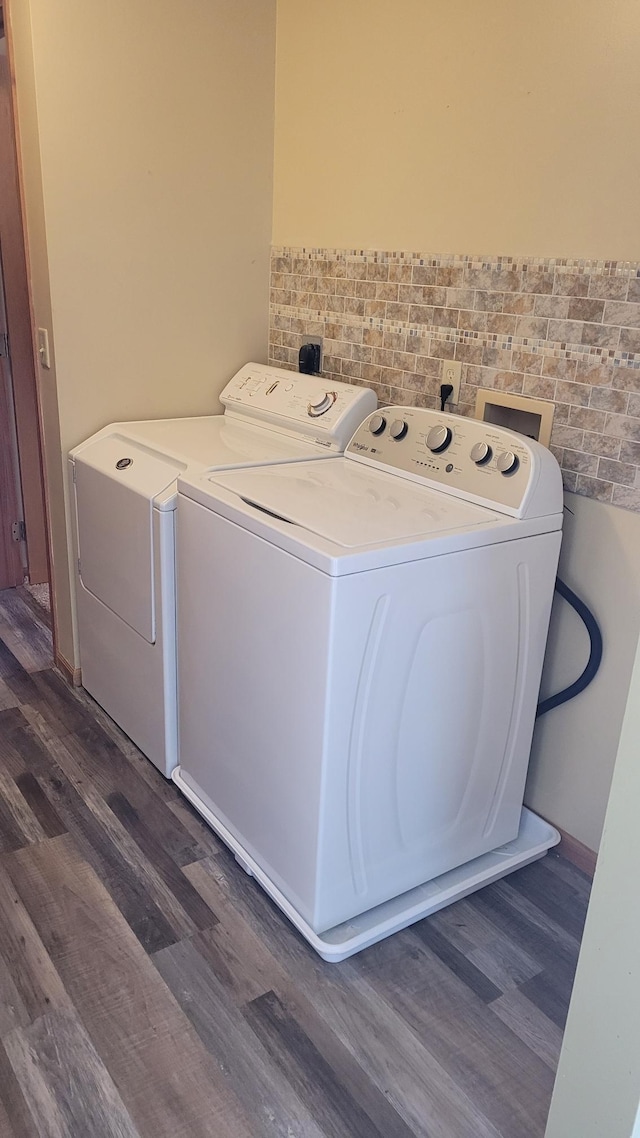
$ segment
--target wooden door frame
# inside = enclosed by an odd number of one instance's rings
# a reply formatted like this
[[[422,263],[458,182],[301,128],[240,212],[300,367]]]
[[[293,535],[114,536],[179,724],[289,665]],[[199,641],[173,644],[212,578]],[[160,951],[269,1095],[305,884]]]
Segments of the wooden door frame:
[[[23,583],[24,571],[21,543],[12,536],[11,528],[13,523],[19,523],[22,517],[19,495],[18,459],[10,364],[3,341],[8,333],[3,283],[1,249],[0,245],[0,523],[1,527],[0,542],[0,587],[7,588]]]
[[[31,582],[38,583],[50,579],[50,564],[45,495],[44,467],[42,455],[40,413],[37,383],[37,367],[34,347],[32,309],[29,286],[16,140],[14,90],[8,55],[0,55],[0,231],[14,403],[20,465],[29,575]]]

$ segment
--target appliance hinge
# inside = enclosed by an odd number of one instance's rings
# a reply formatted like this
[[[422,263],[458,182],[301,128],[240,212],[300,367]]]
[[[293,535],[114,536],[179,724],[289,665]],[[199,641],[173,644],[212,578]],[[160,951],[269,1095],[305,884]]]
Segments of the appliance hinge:
[[[26,529],[25,522],[23,520],[12,523],[11,530],[13,540],[18,542],[22,541],[26,541]]]
[[[77,560],[77,571],[79,576],[81,576],[81,561],[79,557]]]
[[[0,335],[0,358],[8,358],[9,354],[9,344],[8,333],[2,332]]]
[[[73,462],[72,467],[72,481],[75,486],[76,483],[76,469],[75,462]]]

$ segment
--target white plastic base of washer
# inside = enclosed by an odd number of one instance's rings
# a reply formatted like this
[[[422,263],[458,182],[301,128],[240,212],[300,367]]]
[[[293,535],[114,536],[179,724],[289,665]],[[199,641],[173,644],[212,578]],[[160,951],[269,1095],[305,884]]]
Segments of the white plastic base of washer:
[[[326,962],[337,963],[402,929],[465,897],[471,893],[544,856],[560,839],[559,831],[523,806],[518,836],[512,841],[320,934],[315,932],[236,839],[184,781],[178,766],[172,773],[173,780],[185,796],[231,850],[244,871],[254,877],[311,946]]]

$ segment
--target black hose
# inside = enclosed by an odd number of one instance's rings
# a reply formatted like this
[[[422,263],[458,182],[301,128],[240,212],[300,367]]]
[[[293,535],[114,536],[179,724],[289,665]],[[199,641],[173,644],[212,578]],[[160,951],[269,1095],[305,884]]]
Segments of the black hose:
[[[537,707],[536,718],[558,706],[572,699],[584,690],[591,682],[599,669],[602,657],[603,644],[601,631],[593,614],[584,602],[558,577],[555,586],[556,590],[576,611],[585,625],[590,639],[590,655],[585,669],[576,681],[558,693],[540,702]]]

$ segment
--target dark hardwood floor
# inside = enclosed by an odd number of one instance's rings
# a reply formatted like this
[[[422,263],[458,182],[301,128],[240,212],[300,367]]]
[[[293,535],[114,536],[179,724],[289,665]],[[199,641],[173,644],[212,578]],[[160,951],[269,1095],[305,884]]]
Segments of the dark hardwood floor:
[[[85,693],[72,691],[51,666],[49,632],[33,606],[13,590],[0,596],[0,1138],[385,1138],[539,1138],[543,1135],[588,896],[588,879],[554,854],[339,965],[325,964],[311,951],[188,805]]]

